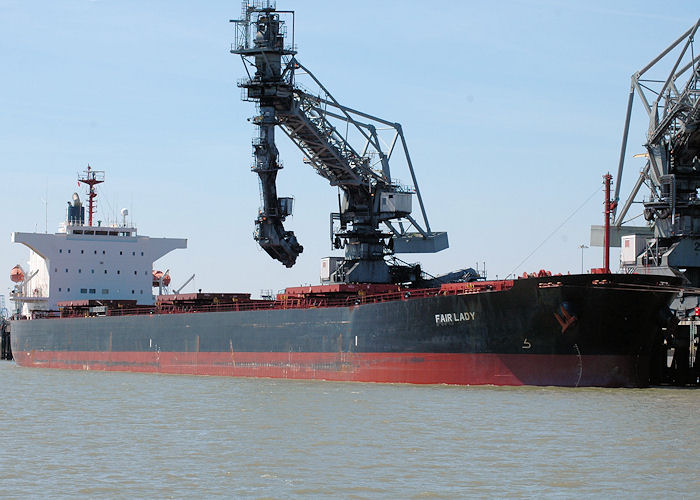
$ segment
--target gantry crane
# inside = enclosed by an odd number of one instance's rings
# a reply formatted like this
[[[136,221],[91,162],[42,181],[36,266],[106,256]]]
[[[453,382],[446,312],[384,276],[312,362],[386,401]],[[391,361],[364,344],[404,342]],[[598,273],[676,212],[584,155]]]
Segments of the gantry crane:
[[[258,136],[253,140],[254,170],[260,178],[262,204],[256,222],[255,239],[268,254],[290,268],[303,250],[293,231],[285,230],[284,221],[292,213],[293,199],[277,195],[276,177],[282,167],[275,141],[275,130],[278,126],[304,154],[304,162],[312,166],[317,173],[339,188],[339,211],[331,214],[330,222],[332,246],[337,249],[345,248],[345,257],[331,277],[332,282],[399,283],[414,281],[420,278],[420,268],[387,261],[395,253],[426,253],[440,251],[448,247],[447,233],[431,231],[401,125],[340,104],[314,75],[296,57],[293,32],[289,45],[287,33],[288,20],[294,21],[294,12],[277,10],[273,1],[244,1],[241,19],[234,20],[237,35],[230,51],[241,56],[248,76],[237,84],[244,90],[243,99],[257,103],[259,113],[253,120],[258,129]],[[408,187],[391,179],[392,158],[402,155],[413,183]],[[422,224],[411,216],[413,195],[418,199]],[[297,81],[299,76],[306,77],[316,89],[313,93]]]
[[[615,201],[619,199],[620,188],[635,94],[650,118],[644,153],[635,156],[646,157],[646,162],[631,192],[618,213],[614,214],[613,227],[621,244],[621,267],[625,272],[677,275],[685,279],[687,287],[670,305],[679,323],[659,336],[657,348],[658,362],[652,364],[652,383],[696,384],[700,379],[700,363],[697,356],[700,322],[700,196],[700,58],[693,43],[700,24],[699,18],[695,24],[643,68],[632,76],[616,182]],[[643,200],[643,214],[648,227],[630,228],[624,225],[625,219],[643,184],[649,188],[649,196]],[[671,365],[666,366],[672,348],[673,355]]]
[[[664,272],[684,275],[690,285],[700,288],[700,199],[697,192],[700,187],[700,55],[695,52],[694,38],[700,24],[700,20],[643,68],[632,76],[615,191],[615,200],[619,199],[620,188],[634,98],[636,93],[649,119],[645,154],[636,155],[646,157],[646,162],[631,192],[619,212],[614,215],[613,228],[624,228],[623,223],[642,186],[648,185],[649,195],[643,202],[645,218],[653,231],[653,235],[644,237],[645,241],[634,261],[627,264],[628,271],[644,269],[648,272]],[[660,70],[662,78],[657,77]]]

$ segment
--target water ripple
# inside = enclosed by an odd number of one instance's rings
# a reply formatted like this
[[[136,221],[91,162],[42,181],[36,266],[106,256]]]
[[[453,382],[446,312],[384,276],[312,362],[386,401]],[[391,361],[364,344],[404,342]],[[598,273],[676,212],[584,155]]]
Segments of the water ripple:
[[[0,479],[4,496],[33,498],[104,497],[213,498],[411,498],[420,499],[500,497],[519,498],[619,497],[698,496],[699,441],[698,390],[649,389],[637,390],[420,386],[241,379],[25,369],[0,361],[0,375],[6,392],[0,414],[5,425],[0,453]]]

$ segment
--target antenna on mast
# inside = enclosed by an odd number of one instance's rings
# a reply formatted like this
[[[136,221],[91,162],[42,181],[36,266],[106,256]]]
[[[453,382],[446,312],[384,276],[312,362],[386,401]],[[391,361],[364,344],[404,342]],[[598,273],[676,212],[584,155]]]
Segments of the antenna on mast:
[[[95,199],[97,195],[94,188],[96,185],[104,182],[104,171],[98,171],[92,170],[91,166],[88,163],[87,169],[84,173],[83,178],[78,179],[79,186],[81,182],[86,184],[89,186],[88,193],[88,225],[93,227],[93,215],[96,209],[96,203]]]

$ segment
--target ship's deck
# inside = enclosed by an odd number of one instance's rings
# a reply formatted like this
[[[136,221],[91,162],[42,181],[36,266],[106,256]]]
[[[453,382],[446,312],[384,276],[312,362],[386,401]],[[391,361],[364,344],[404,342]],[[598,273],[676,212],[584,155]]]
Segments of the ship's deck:
[[[163,295],[157,297],[157,303],[152,306],[135,305],[135,301],[113,301],[87,300],[58,302],[59,311],[48,311],[34,318],[66,318],[92,316],[115,316],[209,312],[240,311],[345,307],[386,302],[411,300],[429,297],[495,292],[508,290],[513,287],[514,280],[499,280],[444,284],[439,288],[426,288],[420,289],[404,287],[398,285],[356,284],[341,284],[295,287],[288,288],[273,299],[252,299],[248,293],[198,293]]]

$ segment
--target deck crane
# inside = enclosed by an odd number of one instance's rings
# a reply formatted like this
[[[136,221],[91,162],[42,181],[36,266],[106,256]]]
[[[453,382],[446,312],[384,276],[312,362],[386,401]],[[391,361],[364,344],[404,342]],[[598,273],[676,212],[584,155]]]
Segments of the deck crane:
[[[331,282],[404,283],[420,279],[420,267],[386,262],[395,253],[427,253],[440,251],[448,247],[447,233],[431,231],[401,126],[340,104],[314,75],[296,57],[293,32],[294,12],[278,10],[270,0],[244,2],[241,19],[235,20],[236,36],[230,52],[240,55],[248,76],[237,83],[243,90],[243,99],[257,103],[259,114],[252,120],[258,128],[258,135],[253,141],[254,170],[260,178],[262,204],[256,222],[255,239],[268,254],[290,268],[303,250],[293,231],[285,230],[284,221],[292,212],[293,198],[277,196],[276,177],[282,167],[275,141],[275,131],[278,126],[304,154],[304,162],[312,166],[317,173],[339,188],[339,210],[330,217],[332,246],[337,249],[345,248],[345,257],[331,277]],[[412,180],[412,186],[406,187],[392,180],[390,165],[396,156],[403,156]],[[418,200],[423,224],[412,216],[412,200],[414,193]],[[299,76],[308,78],[318,91],[312,93],[297,81]],[[292,23],[291,45],[286,42],[289,19]]]

